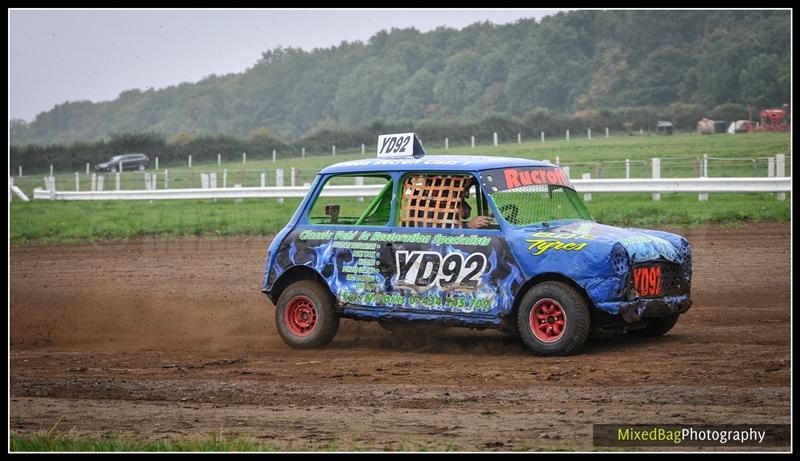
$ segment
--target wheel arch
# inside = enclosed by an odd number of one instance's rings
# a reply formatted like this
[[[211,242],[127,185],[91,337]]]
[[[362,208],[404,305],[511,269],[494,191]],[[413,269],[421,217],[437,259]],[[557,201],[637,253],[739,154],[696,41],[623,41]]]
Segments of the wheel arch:
[[[304,265],[297,265],[289,268],[280,275],[273,284],[269,296],[271,301],[276,304],[282,293],[289,285],[298,281],[306,280],[317,281],[329,292],[333,299],[336,299],[324,278],[316,270]]]

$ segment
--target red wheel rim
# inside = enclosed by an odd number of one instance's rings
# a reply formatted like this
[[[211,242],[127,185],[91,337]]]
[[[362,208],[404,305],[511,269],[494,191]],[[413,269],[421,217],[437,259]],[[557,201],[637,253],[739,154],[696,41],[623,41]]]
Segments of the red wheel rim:
[[[538,301],[533,307],[530,312],[530,327],[535,337],[542,342],[551,343],[559,340],[563,335],[566,328],[566,315],[564,310],[558,302],[549,298],[545,298]]]
[[[297,336],[308,336],[313,332],[317,324],[317,313],[313,301],[305,296],[301,295],[293,298],[288,303],[285,313],[285,322],[287,327],[291,333]]]

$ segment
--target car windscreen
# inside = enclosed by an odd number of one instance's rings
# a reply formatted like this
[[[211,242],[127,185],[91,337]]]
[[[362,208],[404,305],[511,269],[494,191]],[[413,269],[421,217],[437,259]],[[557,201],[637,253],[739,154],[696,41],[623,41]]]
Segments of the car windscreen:
[[[555,167],[535,167],[533,168],[509,168],[481,172],[482,183],[503,219],[513,226],[523,226],[563,220],[594,220],[562,170]]]

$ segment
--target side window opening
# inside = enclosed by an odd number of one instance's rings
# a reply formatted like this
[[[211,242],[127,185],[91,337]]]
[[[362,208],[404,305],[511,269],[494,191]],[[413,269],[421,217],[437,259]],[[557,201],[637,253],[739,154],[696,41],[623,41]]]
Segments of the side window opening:
[[[361,176],[357,175],[340,175],[329,178],[321,189],[308,213],[308,222],[312,224],[352,226],[387,226],[391,212],[393,188],[393,182],[390,176],[384,175]],[[334,186],[353,185],[360,176],[365,186],[382,186],[378,193],[365,193],[363,197],[324,197],[326,190]]]
[[[409,174],[402,179],[400,210],[397,223],[402,227],[447,228],[463,228],[462,202],[467,203],[476,213],[482,210],[481,205],[475,194],[470,194],[469,190],[474,182],[471,175],[434,174],[422,174]]]

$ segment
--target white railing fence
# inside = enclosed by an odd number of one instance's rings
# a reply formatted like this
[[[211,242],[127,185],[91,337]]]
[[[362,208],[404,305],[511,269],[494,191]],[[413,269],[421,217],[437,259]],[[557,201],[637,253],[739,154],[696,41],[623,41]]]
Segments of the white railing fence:
[[[664,193],[679,192],[702,193],[780,193],[791,192],[791,177],[755,178],[714,178],[701,177],[697,178],[635,179],[578,179],[571,181],[579,193]],[[279,199],[304,197],[310,189],[310,185],[296,186],[218,188],[202,188],[97,191],[57,191],[51,180],[48,189],[39,188],[35,189],[33,198],[39,200],[147,200],[273,198]],[[355,185],[330,186],[326,187],[323,196],[336,197],[361,197],[379,192],[383,186],[379,185]]]

